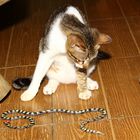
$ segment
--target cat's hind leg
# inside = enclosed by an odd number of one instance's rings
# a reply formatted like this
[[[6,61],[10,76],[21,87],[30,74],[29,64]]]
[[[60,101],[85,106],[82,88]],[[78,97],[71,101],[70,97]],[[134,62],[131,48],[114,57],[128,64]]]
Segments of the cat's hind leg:
[[[90,90],[95,90],[99,89],[99,86],[97,82],[88,77],[87,80],[87,88]]]
[[[46,95],[50,95],[54,93],[56,91],[59,84],[59,82],[58,81],[54,79],[50,79],[48,82],[48,83],[43,89],[43,93]]]

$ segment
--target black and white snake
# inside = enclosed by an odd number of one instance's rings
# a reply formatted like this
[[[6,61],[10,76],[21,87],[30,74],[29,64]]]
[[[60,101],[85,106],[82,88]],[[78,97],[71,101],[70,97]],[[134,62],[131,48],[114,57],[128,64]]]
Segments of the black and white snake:
[[[93,134],[103,135],[103,133],[99,131],[90,129],[86,127],[86,124],[104,119],[107,115],[107,111],[105,109],[101,108],[88,108],[90,109],[78,110],[77,111],[75,110],[57,109],[50,109],[42,111],[32,112],[30,112],[22,110],[9,110],[3,113],[2,112],[1,119],[5,121],[3,122],[8,128],[17,129],[22,129],[32,127],[34,124],[35,126],[35,120],[29,116],[35,116],[51,113],[57,113],[55,112],[59,113],[74,114],[82,114],[90,112],[98,112],[101,114],[96,117],[92,118],[90,118],[86,119],[80,122],[80,129],[85,132]],[[21,119],[25,119],[29,121],[29,122],[30,123],[25,126],[15,126],[11,125],[11,121],[14,120],[18,120]],[[24,115],[20,115],[18,116],[19,115],[12,117],[8,117],[9,114],[22,114]]]
[[[27,111],[16,109],[5,111],[6,112],[2,113],[1,118],[4,122],[3,122],[5,126],[9,127],[7,128],[18,129],[22,129],[32,127],[34,124],[35,126],[35,120],[29,116],[36,116],[51,113],[61,113],[72,114],[79,115],[77,114],[82,114],[90,112],[98,112],[101,114],[96,117],[92,118],[90,118],[86,119],[80,122],[80,129],[85,132],[93,134],[103,135],[105,133],[103,133],[99,131],[90,129],[86,127],[87,124],[91,122],[99,121],[103,119],[107,116],[107,111],[105,109],[101,108],[88,108],[90,109],[79,110],[75,110],[57,109],[50,109],[41,111],[33,112]],[[12,84],[15,89],[22,89],[28,87],[31,81],[31,78],[18,78],[13,81],[13,84]],[[11,121],[15,120],[19,120],[20,119],[25,119],[29,121],[29,123],[25,126],[13,126],[11,123]],[[8,117],[9,114],[23,114],[21,115],[17,115],[13,117]]]

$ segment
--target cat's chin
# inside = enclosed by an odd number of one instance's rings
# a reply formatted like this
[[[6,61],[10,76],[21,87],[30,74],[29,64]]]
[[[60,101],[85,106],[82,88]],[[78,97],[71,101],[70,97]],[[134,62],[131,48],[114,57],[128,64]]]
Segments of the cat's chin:
[[[20,99],[23,101],[30,101],[31,100],[36,96],[37,92],[34,91],[33,93],[33,90],[27,90],[21,95]]]

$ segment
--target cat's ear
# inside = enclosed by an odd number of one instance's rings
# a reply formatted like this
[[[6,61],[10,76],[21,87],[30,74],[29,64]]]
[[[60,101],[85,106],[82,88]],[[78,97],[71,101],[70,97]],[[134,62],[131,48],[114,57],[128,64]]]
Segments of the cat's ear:
[[[99,45],[102,44],[106,44],[112,42],[112,40],[110,36],[106,34],[102,33],[100,33],[98,29],[94,28],[91,29],[93,34],[93,38],[95,39],[97,45],[98,43]]]

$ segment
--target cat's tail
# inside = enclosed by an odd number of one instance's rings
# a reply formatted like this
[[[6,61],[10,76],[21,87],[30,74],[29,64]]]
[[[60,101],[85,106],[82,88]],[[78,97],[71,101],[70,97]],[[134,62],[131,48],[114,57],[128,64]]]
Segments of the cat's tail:
[[[97,57],[98,60],[103,60],[112,58],[111,57],[111,55],[103,51],[99,50]]]
[[[32,77],[18,77],[20,78],[16,78],[16,79],[12,81],[12,87],[17,90],[19,90],[24,89],[24,90],[28,88],[32,80]],[[48,77],[44,77],[44,79],[42,81],[46,78]]]
[[[13,88],[17,90],[26,89],[28,88],[31,82],[32,78],[28,77],[26,78],[17,78],[14,80],[13,80],[12,84]]]

